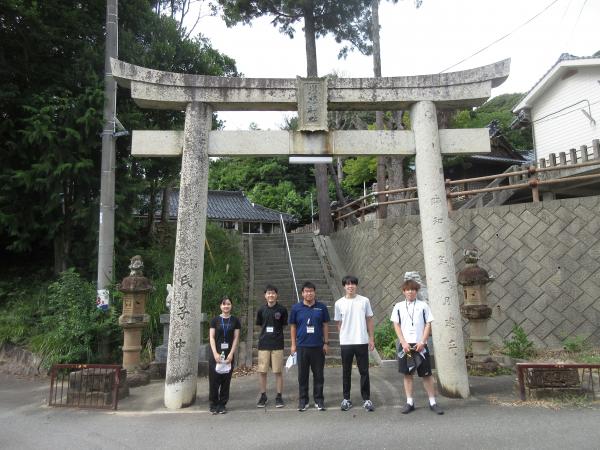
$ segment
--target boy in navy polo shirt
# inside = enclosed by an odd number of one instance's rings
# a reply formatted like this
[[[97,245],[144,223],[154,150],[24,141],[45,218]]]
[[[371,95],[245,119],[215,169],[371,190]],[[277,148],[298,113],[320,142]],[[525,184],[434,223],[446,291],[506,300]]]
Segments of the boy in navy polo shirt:
[[[297,352],[299,395],[298,411],[305,411],[309,404],[308,386],[309,382],[309,368],[313,374],[313,396],[316,408],[320,411],[325,411],[323,391],[324,381],[324,365],[329,343],[328,336],[328,325],[330,318],[326,305],[315,300],[316,288],[312,282],[305,282],[302,288],[303,302],[294,304],[290,313],[289,320],[291,339],[291,354]]]

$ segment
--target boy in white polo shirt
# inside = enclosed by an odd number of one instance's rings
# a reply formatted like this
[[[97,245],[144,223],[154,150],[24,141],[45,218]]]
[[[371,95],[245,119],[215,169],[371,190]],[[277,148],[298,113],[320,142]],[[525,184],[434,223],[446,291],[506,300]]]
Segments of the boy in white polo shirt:
[[[341,404],[341,410],[346,411],[353,407],[350,399],[352,362],[355,356],[360,376],[360,383],[361,395],[364,402],[363,407],[368,411],[374,411],[374,406],[370,399],[369,360],[369,350],[374,351],[374,326],[373,313],[369,299],[357,294],[358,280],[355,276],[344,276],[342,281],[345,291],[345,296],[336,301],[334,319],[337,323],[339,335],[343,373],[343,400]]]
[[[434,386],[429,355],[426,343],[431,331],[431,324],[433,316],[427,303],[417,299],[417,294],[420,288],[420,284],[413,280],[406,280],[402,285],[402,290],[406,300],[395,304],[390,318],[404,352],[408,353],[414,350],[423,356],[423,361],[416,369],[418,376],[422,378],[424,387],[428,395],[430,408],[434,413],[442,415],[443,411],[436,403]],[[402,372],[404,376],[404,388],[407,399],[406,404],[401,411],[402,415],[414,411],[413,388],[413,374],[408,372],[408,368]]]

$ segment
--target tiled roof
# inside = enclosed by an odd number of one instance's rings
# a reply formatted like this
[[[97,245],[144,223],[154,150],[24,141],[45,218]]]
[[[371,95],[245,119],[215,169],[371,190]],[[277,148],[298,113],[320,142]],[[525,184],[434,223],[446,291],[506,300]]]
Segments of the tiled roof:
[[[274,223],[279,222],[279,215],[282,214],[284,222],[289,223],[294,223],[298,221],[291,215],[286,213],[282,213],[251,202],[249,200],[242,191],[208,191],[208,208],[207,215],[208,219],[213,220],[235,221],[240,220],[250,222]],[[179,192],[176,188],[170,192],[169,211],[170,218],[175,219],[177,216]],[[160,216],[160,208],[158,213]]]

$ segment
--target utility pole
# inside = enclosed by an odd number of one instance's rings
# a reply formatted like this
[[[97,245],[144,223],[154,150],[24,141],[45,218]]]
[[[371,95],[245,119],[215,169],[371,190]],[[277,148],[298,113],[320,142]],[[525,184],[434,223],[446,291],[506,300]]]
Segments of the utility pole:
[[[97,279],[97,307],[107,310],[109,299],[108,287],[113,281],[114,226],[115,194],[115,139],[116,93],[116,83],[113,78],[110,63],[110,57],[118,58],[118,0],[107,0],[106,17],[105,71],[104,78],[105,86],[102,139],[101,174],[100,199],[99,228],[98,264]]]

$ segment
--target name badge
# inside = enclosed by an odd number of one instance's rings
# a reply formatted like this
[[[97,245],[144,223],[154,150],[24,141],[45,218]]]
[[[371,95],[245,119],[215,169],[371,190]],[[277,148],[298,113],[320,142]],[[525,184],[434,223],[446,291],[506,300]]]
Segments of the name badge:
[[[272,326],[267,326],[266,328],[266,332],[269,333],[273,333],[274,331],[274,327]]]
[[[222,350],[226,350],[229,349],[229,344],[227,342],[223,342],[222,344],[221,342],[221,348]]]
[[[313,326],[307,326],[307,334],[314,334],[315,330],[315,327]]]

